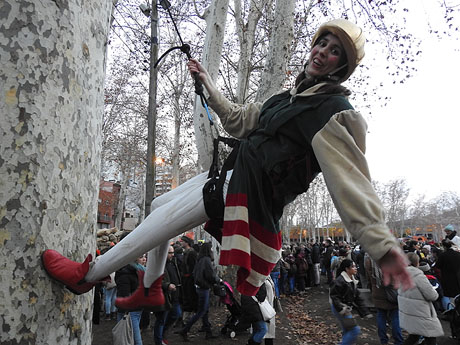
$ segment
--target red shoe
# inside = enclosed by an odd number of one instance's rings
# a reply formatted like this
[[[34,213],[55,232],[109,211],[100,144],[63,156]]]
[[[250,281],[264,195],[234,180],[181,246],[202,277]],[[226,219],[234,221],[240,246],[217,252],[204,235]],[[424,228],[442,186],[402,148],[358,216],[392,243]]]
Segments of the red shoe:
[[[89,269],[89,264],[92,260],[92,256],[90,253],[83,263],[77,263],[65,257],[56,251],[54,250],[46,250],[41,254],[41,259],[45,270],[51,278],[64,284],[68,290],[78,295],[90,291],[98,282],[85,282],[84,278]]]
[[[163,311],[164,309],[165,300],[162,288],[162,283],[163,275],[158,278],[149,288],[145,288],[143,283],[144,273],[143,271],[138,271],[138,279],[139,283],[138,287],[134,293],[128,297],[124,297],[116,298],[115,305],[119,308],[126,311],[130,311],[144,309],[151,311]]]

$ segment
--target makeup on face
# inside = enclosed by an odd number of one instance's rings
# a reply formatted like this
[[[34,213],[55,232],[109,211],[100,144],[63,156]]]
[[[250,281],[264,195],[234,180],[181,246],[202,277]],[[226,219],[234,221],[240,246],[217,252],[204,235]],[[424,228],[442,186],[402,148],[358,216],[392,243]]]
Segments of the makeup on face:
[[[317,77],[326,75],[335,70],[339,67],[339,64],[342,60],[343,54],[345,54],[341,43],[337,37],[330,33],[320,38],[311,51],[308,65],[306,70],[309,75]]]

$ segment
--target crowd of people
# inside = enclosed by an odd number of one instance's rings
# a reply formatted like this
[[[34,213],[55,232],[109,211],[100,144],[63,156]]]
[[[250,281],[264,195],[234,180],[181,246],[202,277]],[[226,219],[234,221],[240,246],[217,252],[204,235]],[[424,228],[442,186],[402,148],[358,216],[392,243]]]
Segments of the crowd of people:
[[[105,314],[105,321],[113,320],[120,321],[128,312],[132,325],[134,345],[142,345],[142,332],[151,328],[155,345],[167,345],[169,332],[173,326],[184,342],[189,342],[188,332],[201,318],[201,326],[199,331],[204,333],[205,340],[213,339],[217,337],[216,333],[213,334],[212,326],[208,316],[211,297],[214,286],[222,283],[222,279],[218,276],[214,261],[211,243],[194,243],[193,239],[184,235],[177,241],[169,246],[167,259],[162,282],[162,287],[165,298],[164,306],[153,312],[149,309],[127,310],[116,306],[115,299],[129,296],[137,290],[142,273],[146,268],[146,254],[113,273],[111,281],[104,282],[97,286],[93,322],[99,323],[99,313]],[[264,321],[258,302],[263,302],[266,298],[273,307],[275,292],[275,286],[271,278],[267,278],[265,283],[256,295],[257,301],[247,296],[242,296],[240,317],[239,324],[246,325],[245,329],[252,327],[252,332],[248,340],[248,344],[260,344],[264,338],[266,345],[273,344],[275,320]],[[120,242],[128,234],[121,235]],[[245,297],[249,300],[243,301]]]
[[[255,297],[258,301],[248,296],[241,295],[241,307],[245,309],[240,321],[253,329],[247,344],[260,344],[264,338],[266,344],[273,344],[275,325],[274,320],[265,322],[257,304],[268,297],[272,306],[275,298],[308,293],[308,289],[322,286],[329,289],[331,309],[342,330],[342,345],[354,344],[360,333],[360,328],[353,314],[354,309],[361,317],[372,317],[375,313],[379,339],[382,345],[389,342],[388,327],[395,345],[409,345],[424,340],[427,345],[436,344],[436,338],[444,334],[438,317],[455,307],[455,297],[460,294],[460,247],[454,227],[450,225],[445,228],[446,237],[439,243],[421,238],[416,239],[410,238],[400,240],[402,250],[406,253],[409,263],[408,270],[414,282],[414,288],[405,291],[383,284],[381,269],[371,257],[357,244],[327,239],[321,242],[313,240],[283,246],[282,256]],[[223,282],[217,274],[210,243],[198,244],[185,235],[169,247],[162,286],[165,296],[165,304],[162,310],[152,313],[142,310],[130,311],[136,345],[142,345],[141,330],[152,327],[155,345],[168,344],[168,333],[174,325],[183,341],[189,341],[188,333],[194,324],[201,319],[201,327],[199,331],[204,333],[205,339],[215,339],[208,314],[213,285]],[[144,271],[146,258],[144,254],[133,263],[115,272],[113,282],[103,283],[102,298],[106,320],[115,319],[120,320],[126,312],[120,308],[116,311],[114,296],[121,297],[128,296],[136,290],[138,283],[138,271]],[[360,289],[370,289],[373,309],[366,306],[360,293]],[[402,328],[408,332],[408,338],[403,339]]]

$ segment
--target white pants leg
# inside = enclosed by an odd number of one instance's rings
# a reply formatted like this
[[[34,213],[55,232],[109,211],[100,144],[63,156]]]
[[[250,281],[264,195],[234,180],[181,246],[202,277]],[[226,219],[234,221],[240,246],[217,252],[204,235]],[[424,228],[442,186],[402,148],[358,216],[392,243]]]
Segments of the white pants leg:
[[[167,257],[168,243],[170,239],[190,229],[202,224],[208,220],[204,207],[202,189],[207,179],[207,173],[202,173],[167,193],[153,200],[151,213],[140,225],[121,241],[104,254],[96,258],[85,278],[86,281],[97,281],[128,264],[133,262],[142,255],[148,252],[147,272],[144,279],[144,286],[148,287],[164,272],[165,262]]]

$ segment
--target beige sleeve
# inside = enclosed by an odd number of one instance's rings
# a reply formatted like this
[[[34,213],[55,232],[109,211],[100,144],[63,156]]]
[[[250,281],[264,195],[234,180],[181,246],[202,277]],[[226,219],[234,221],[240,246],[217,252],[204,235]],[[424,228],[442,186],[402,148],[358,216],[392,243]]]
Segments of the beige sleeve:
[[[370,174],[365,156],[365,139],[367,124],[361,115],[353,110],[345,110],[334,115],[329,121],[314,137],[312,141],[312,146],[323,173],[326,184],[339,214],[346,228],[352,235],[354,239],[360,242],[374,260],[378,260],[393,247],[397,246],[396,240],[385,224],[384,209],[371,184]]]
[[[219,117],[224,128],[229,134],[237,138],[244,138],[257,127],[261,108],[262,108],[262,103],[252,103],[245,105],[236,104],[229,101],[219,92],[213,92],[213,93],[208,100],[209,105],[216,113]]]

